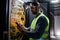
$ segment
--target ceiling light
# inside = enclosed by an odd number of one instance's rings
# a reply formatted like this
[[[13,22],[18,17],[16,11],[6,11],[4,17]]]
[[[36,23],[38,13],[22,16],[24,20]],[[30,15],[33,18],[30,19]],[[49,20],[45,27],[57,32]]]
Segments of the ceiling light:
[[[58,3],[60,1],[58,0],[52,0],[51,3]]]

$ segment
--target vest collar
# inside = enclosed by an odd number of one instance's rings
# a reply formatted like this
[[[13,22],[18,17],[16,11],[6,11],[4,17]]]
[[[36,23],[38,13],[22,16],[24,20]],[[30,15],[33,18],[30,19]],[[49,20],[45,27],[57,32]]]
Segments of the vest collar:
[[[35,18],[39,16],[39,14],[40,16],[42,12],[39,12],[36,16]]]

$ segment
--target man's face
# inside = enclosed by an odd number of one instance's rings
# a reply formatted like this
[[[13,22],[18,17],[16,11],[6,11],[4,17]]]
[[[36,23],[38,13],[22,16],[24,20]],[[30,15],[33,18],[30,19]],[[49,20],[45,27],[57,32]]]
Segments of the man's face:
[[[38,13],[40,8],[37,6],[31,6],[31,10],[33,14],[37,14]]]

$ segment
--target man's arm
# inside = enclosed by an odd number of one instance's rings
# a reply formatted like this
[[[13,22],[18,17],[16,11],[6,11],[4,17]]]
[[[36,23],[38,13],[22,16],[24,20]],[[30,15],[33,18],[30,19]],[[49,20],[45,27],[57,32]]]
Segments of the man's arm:
[[[30,31],[26,30],[28,31],[24,31],[23,29],[23,31],[28,37],[33,38],[40,38],[44,32],[46,27],[48,24],[46,19],[44,19],[46,18],[42,16],[42,18],[41,16],[37,22],[36,29],[37,30]],[[31,30],[31,28],[29,29]]]

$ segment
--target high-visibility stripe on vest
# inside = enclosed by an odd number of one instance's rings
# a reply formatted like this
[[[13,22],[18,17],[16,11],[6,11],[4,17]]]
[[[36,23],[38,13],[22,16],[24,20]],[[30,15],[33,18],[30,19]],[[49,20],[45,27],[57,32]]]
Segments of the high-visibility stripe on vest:
[[[33,21],[32,22],[30,28],[31,26],[31,29],[35,30],[36,28],[36,24],[38,20],[41,16],[44,16],[46,19],[48,23],[48,24],[45,29],[45,31],[41,37],[42,38],[47,38],[48,34],[45,32],[48,32],[49,28],[49,20],[47,16],[45,16],[42,12],[36,19],[35,17]],[[34,40],[36,39],[30,38],[28,39],[30,40]]]

